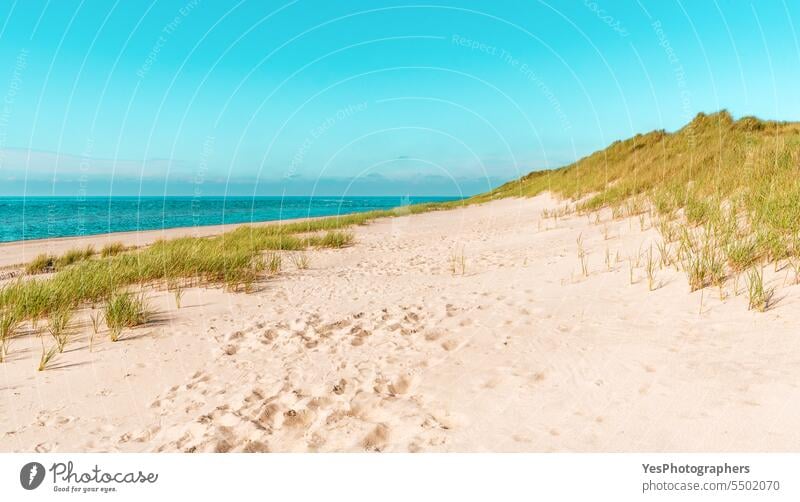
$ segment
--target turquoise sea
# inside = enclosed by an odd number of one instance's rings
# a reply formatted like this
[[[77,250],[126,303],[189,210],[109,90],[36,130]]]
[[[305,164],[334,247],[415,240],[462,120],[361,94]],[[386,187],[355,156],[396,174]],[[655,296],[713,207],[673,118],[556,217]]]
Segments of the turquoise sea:
[[[89,197],[85,198],[67,197],[0,197],[0,242],[101,234],[117,232],[280,220],[353,213],[427,202],[457,200],[453,197],[313,197]]]

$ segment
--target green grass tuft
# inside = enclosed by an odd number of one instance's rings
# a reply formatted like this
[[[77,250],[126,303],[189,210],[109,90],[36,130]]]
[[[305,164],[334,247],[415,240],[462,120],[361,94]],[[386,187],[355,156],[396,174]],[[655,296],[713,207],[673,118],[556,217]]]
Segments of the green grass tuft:
[[[46,254],[39,255],[33,260],[26,265],[26,273],[31,275],[51,272],[55,271],[56,259],[53,255]]]
[[[48,330],[55,342],[59,353],[62,353],[68,342],[71,335],[70,324],[72,316],[72,312],[67,309],[54,312],[49,316],[48,325]]]
[[[115,342],[120,339],[121,333],[124,328],[130,328],[144,324],[149,320],[151,313],[148,308],[143,295],[135,296],[130,293],[116,293],[107,301],[105,311],[105,318],[109,331],[111,341]]]
[[[11,310],[0,311],[0,363],[6,362],[10,349],[10,345],[12,340],[16,335],[19,325],[19,320],[16,313]]]
[[[110,243],[103,246],[100,253],[101,257],[105,258],[117,255],[121,253],[126,249],[123,243],[117,242],[113,242],[115,243]]]

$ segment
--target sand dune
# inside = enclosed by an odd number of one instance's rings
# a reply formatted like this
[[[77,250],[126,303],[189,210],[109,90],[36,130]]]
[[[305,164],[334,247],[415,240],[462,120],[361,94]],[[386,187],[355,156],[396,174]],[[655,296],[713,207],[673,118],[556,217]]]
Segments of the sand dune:
[[[690,293],[684,275],[673,268],[656,270],[656,289],[650,292],[642,265],[634,262],[659,237],[654,229],[641,230],[638,219],[613,220],[604,212],[599,226],[585,216],[543,218],[542,211],[558,205],[549,195],[529,199],[507,199],[469,208],[386,219],[356,229],[356,245],[345,249],[312,251],[310,270],[289,269],[250,295],[196,288],[187,291],[178,310],[170,293],[153,293],[151,303],[161,312],[155,323],[129,332],[123,342],[96,341],[90,353],[86,312],[81,333],[47,372],[35,372],[41,345],[33,336],[15,340],[10,360],[0,366],[0,451],[741,451],[796,451],[800,446],[796,418],[800,409],[800,286],[790,285],[783,270],[768,276],[779,292],[780,302],[765,314],[747,311],[747,299],[728,288],[724,301],[714,289]],[[589,276],[583,275],[577,253],[578,236],[587,255]],[[28,243],[29,252],[49,244]],[[633,284],[627,258],[634,259]]]

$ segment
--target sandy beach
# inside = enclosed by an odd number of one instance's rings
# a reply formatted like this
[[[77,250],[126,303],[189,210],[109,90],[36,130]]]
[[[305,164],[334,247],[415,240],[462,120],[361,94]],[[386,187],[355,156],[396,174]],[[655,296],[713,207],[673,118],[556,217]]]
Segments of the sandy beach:
[[[82,312],[78,335],[46,372],[35,371],[42,345],[32,334],[14,340],[8,362],[0,365],[0,451],[75,452],[93,451],[248,452],[365,451],[552,452],[680,451],[684,452],[797,451],[800,445],[797,417],[800,412],[800,288],[785,277],[791,271],[769,269],[768,282],[780,286],[777,304],[765,313],[748,311],[746,295],[710,288],[690,294],[685,275],[671,267],[657,269],[655,289],[650,291],[642,264],[628,268],[660,238],[654,228],[641,229],[638,219],[612,219],[610,211],[600,211],[600,225],[587,216],[545,217],[542,212],[559,206],[549,194],[527,199],[507,199],[460,209],[384,219],[354,229],[356,242],[347,248],[310,251],[310,269],[300,271],[287,263],[284,273],[263,283],[254,294],[229,293],[217,288],[189,288],[179,309],[171,292],[148,293],[158,318],[112,344],[102,333],[89,349],[88,311]],[[0,265],[9,266],[44,252],[58,252],[81,244],[119,241],[142,246],[157,238],[187,234],[180,229],[171,231],[1,245]],[[576,244],[579,238],[587,256],[588,276],[582,272]]]

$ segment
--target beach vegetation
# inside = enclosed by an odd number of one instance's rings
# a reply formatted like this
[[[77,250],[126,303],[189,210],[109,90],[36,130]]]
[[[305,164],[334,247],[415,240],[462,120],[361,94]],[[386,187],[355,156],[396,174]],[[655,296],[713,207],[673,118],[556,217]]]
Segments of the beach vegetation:
[[[776,271],[800,257],[800,203],[800,123],[769,121],[748,117],[736,120],[725,110],[711,114],[700,113],[687,125],[672,133],[659,130],[620,141],[562,168],[531,173],[466,202],[485,201],[514,196],[532,196],[548,191],[561,198],[574,201],[577,212],[589,212],[608,207],[615,218],[653,213],[652,221],[666,243],[678,242],[677,258],[672,261],[685,270],[691,290],[720,285],[730,276],[734,277],[757,266],[768,264]],[[647,227],[643,216],[639,222],[642,229]]]
[[[109,335],[112,342],[119,341],[123,329],[135,327],[146,323],[151,318],[151,312],[148,307],[143,295],[134,296],[132,293],[126,292],[116,293],[108,299],[105,309],[105,317],[106,323],[109,329]]]
[[[56,259],[53,255],[47,254],[40,254],[26,265],[26,273],[31,275],[51,272],[55,271]]]
[[[297,270],[307,270],[310,266],[310,262],[307,254],[303,252],[296,252],[291,254],[290,255],[291,261]]]
[[[452,275],[464,275],[466,271],[466,261],[463,247],[459,250],[455,250],[449,257],[449,267]]]
[[[92,332],[90,336],[89,349],[91,353],[93,350],[94,340],[99,333],[101,324],[103,319],[101,312],[97,311],[90,315],[90,319],[92,327]]]
[[[100,253],[101,257],[105,258],[117,255],[125,251],[125,245],[120,242],[112,242],[114,243],[109,243],[103,246]]]
[[[55,260],[55,265],[56,269],[61,269],[78,262],[89,259],[95,254],[94,248],[91,246],[87,246],[84,248],[77,248],[69,250]]]
[[[656,260],[654,259],[652,245],[648,249],[646,265],[646,269],[648,281],[648,290],[653,291],[656,287],[655,271],[656,267]]]
[[[763,272],[760,268],[754,267],[747,272],[747,283],[749,302],[748,306],[750,310],[755,310],[761,312],[767,311],[772,305],[772,301],[774,297],[774,287],[766,287],[764,284]]]
[[[582,234],[579,234],[577,241],[577,251],[580,264],[581,268],[581,272],[584,277],[588,277],[589,273],[588,268],[588,257],[585,249],[583,243]]]
[[[42,353],[41,351],[40,360],[37,369],[40,372],[45,370],[47,366],[52,360],[59,352],[57,345],[52,346],[48,349],[45,348],[44,339],[45,338],[41,337]]]
[[[59,353],[63,353],[64,349],[69,341],[71,334],[70,324],[72,317],[72,311],[68,309],[63,309],[51,313],[48,320],[48,326],[47,328],[51,336],[54,340]]]
[[[9,309],[0,310],[0,364],[6,361],[10,351],[11,340],[15,337],[19,328],[19,321],[15,312]]]

